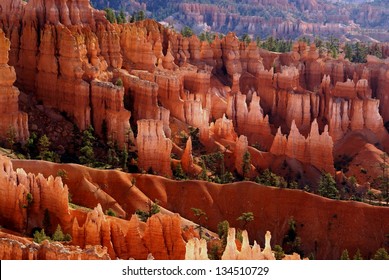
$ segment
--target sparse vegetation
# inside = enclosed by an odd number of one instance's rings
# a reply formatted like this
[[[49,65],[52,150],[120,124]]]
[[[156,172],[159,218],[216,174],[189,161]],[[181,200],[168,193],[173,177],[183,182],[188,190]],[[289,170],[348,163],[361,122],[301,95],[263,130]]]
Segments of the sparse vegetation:
[[[31,193],[27,193],[26,197],[28,205],[31,205],[33,201],[33,197]]]
[[[188,178],[188,177],[183,170],[182,167],[181,163],[177,163],[173,169],[173,175],[174,179],[179,180],[187,180]]]
[[[339,199],[339,191],[337,188],[336,183],[334,179],[331,174],[327,173],[323,173],[320,178],[319,180],[318,187],[318,191],[319,195],[329,198],[334,199]]]
[[[243,160],[242,167],[243,176],[247,181],[250,175],[251,165],[251,156],[249,152],[247,151],[246,151],[243,156]]]
[[[285,188],[287,185],[287,183],[283,177],[279,176],[272,172],[268,169],[266,169],[259,175],[261,176],[256,177],[255,182],[268,186],[272,186],[276,187]]]
[[[60,225],[58,223],[56,230],[52,236],[51,240],[53,241],[62,242],[67,242],[72,240],[72,238],[70,234],[65,234],[63,233]]]
[[[218,223],[217,229],[219,237],[222,242],[223,247],[225,247],[227,243],[227,239],[229,226],[229,222],[226,220],[223,221]]]
[[[341,255],[341,258],[339,259],[344,260],[350,260],[349,256],[348,251],[346,248],[345,251],[344,249]]]
[[[243,228],[245,229],[248,223],[252,222],[254,220],[254,216],[253,212],[243,212],[245,213],[241,213],[243,214],[237,218],[238,221],[242,221],[243,223]]]
[[[379,248],[376,252],[373,258],[375,260],[389,260],[389,255],[385,248]]]
[[[285,254],[281,246],[279,245],[275,245],[273,249],[276,260],[282,260],[285,256]]]
[[[34,242],[39,244],[43,242],[45,240],[50,240],[50,237],[47,236],[44,229],[41,229],[41,231],[35,231],[35,233],[33,235],[33,240]]]
[[[353,258],[353,260],[363,260],[363,258],[361,254],[359,248],[354,255]]]
[[[186,26],[181,30],[181,34],[185,37],[187,37],[187,38],[192,36],[194,34],[192,29],[188,26]]]
[[[197,219],[198,226],[199,232],[200,239],[203,235],[203,223],[207,221],[208,219],[207,215],[202,209],[196,208],[191,208],[191,211],[192,209],[194,215]]]
[[[141,221],[146,222],[151,216],[160,212],[160,209],[159,202],[157,199],[154,203],[149,200],[147,204],[148,211],[142,211],[144,210],[137,209],[135,213],[136,213]]]
[[[283,247],[286,254],[291,254],[294,252],[298,253],[302,257],[304,256],[304,252],[301,248],[301,238],[297,235],[296,222],[292,217],[289,221],[289,228],[286,234],[283,239],[282,246]]]
[[[63,182],[68,179],[68,175],[66,170],[62,169],[59,169],[57,172],[56,176],[61,177],[61,178]]]
[[[93,134],[94,134],[94,130],[92,126],[89,126],[89,128],[83,131],[83,135],[82,142],[83,145],[80,150],[80,154],[81,154],[79,158],[81,163],[83,164],[90,165],[95,161],[95,157],[94,153],[93,144],[96,139]]]
[[[117,213],[111,208],[108,209],[108,211],[107,209],[105,214],[109,216],[116,217],[117,217]]]
[[[123,87],[123,83],[122,79],[118,78],[115,83],[115,85],[119,87]]]

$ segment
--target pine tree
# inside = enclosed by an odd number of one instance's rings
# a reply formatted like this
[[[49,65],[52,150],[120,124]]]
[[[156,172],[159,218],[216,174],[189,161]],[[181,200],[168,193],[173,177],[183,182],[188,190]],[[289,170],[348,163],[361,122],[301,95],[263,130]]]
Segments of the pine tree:
[[[65,236],[62,231],[61,227],[58,223],[57,229],[56,227],[56,230],[52,236],[52,240],[54,241],[58,241],[59,242],[64,241],[65,237]]]
[[[362,256],[359,249],[358,249],[354,255],[353,258],[353,260],[363,260]]]
[[[336,183],[333,177],[328,173],[323,173],[320,178],[319,183],[318,193],[322,196],[333,199],[339,199],[339,192],[336,186]]]
[[[350,260],[349,256],[348,251],[346,248],[345,251],[344,249],[341,255],[341,260]]]
[[[387,206],[389,203],[389,181],[388,168],[389,170],[388,156],[386,153],[382,153],[380,157],[382,158],[382,162],[378,164],[380,168],[382,173],[379,177],[379,188],[383,194],[384,200],[385,198],[386,202]]]
[[[80,154],[81,154],[79,158],[81,163],[84,164],[91,164],[93,163],[95,159],[93,147],[93,144],[96,138],[93,136],[94,130],[92,126],[89,126],[89,128],[83,131],[83,140],[82,138],[83,145],[80,150]]]
[[[244,225],[243,223],[243,228],[246,228],[247,224],[255,219],[254,218],[253,212],[243,212],[245,213],[241,213],[243,214],[236,219],[239,221],[243,221]]]
[[[249,177],[250,176],[251,162],[251,156],[249,152],[247,151],[246,151],[243,156],[242,171],[243,174],[242,174],[245,179]]]
[[[377,250],[373,258],[375,260],[389,260],[389,255],[385,248],[381,248]]]
[[[193,35],[193,31],[189,26],[185,26],[181,31],[182,36],[187,37],[187,38],[192,36]]]
[[[106,13],[106,17],[109,22],[112,23],[116,23],[116,17],[114,12],[111,8],[108,8],[104,9]]]
[[[197,208],[191,208],[191,209],[193,212],[194,216],[198,217],[197,218],[197,222],[199,226],[198,225],[199,230],[199,234],[200,238],[202,238],[203,228],[203,222],[208,220],[207,214],[201,209]]]

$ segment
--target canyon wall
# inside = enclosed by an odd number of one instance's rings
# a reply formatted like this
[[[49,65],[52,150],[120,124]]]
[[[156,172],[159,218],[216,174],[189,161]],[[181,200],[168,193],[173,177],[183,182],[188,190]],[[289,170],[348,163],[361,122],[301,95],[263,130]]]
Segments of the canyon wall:
[[[10,42],[5,36],[4,32],[0,28],[0,112],[1,116],[0,129],[0,140],[3,141],[7,139],[14,141],[19,141],[23,143],[26,141],[29,136],[28,125],[28,118],[27,114],[19,111],[18,104],[18,97],[20,93],[18,89],[13,85],[16,79],[16,75],[14,67],[8,65],[9,58]]]

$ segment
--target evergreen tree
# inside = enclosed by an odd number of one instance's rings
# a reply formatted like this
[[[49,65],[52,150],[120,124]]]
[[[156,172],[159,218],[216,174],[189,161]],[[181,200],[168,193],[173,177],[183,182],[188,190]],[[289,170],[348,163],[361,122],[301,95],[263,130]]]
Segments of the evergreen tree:
[[[136,21],[141,21],[145,19],[146,17],[145,12],[142,10],[138,12],[136,16]]]
[[[352,62],[359,63],[365,63],[368,51],[367,47],[363,44],[359,42],[358,41],[355,45],[355,48]]]
[[[199,230],[199,234],[200,238],[202,238],[203,228],[203,222],[208,220],[207,214],[201,209],[197,208],[191,208],[191,209],[193,212],[194,216],[198,217],[197,218],[197,221]]]
[[[339,192],[336,186],[336,183],[333,177],[328,173],[323,173],[320,178],[318,186],[318,193],[322,196],[333,199],[339,199]]]
[[[183,170],[182,167],[181,163],[178,163],[173,170],[173,175],[176,180],[187,180],[188,178],[188,177]]]
[[[112,23],[116,23],[116,17],[114,12],[111,8],[108,8],[104,9],[106,13],[106,17],[109,22]]]
[[[83,135],[82,142],[83,145],[80,150],[80,154],[81,154],[79,158],[81,163],[91,165],[95,160],[94,152],[93,148],[93,144],[96,139],[93,134],[94,130],[92,126],[89,126],[89,128],[83,131]]]
[[[349,256],[348,251],[346,248],[345,251],[344,249],[341,255],[341,260],[350,260]]]
[[[58,241],[59,242],[64,241],[65,237],[65,236],[62,231],[61,227],[58,223],[57,229],[56,227],[56,230],[52,236],[52,240],[54,241]]]
[[[358,249],[354,255],[353,258],[353,260],[363,260],[362,256],[359,249]]]
[[[187,37],[187,38],[192,36],[194,34],[192,29],[188,26],[185,26],[181,31],[182,36]]]
[[[147,203],[148,210],[146,211],[142,211],[144,210],[137,209],[135,213],[136,213],[141,221],[145,222],[152,216],[160,212],[160,209],[158,200],[154,201],[156,202],[154,203],[149,200]]]
[[[275,245],[273,249],[274,251],[274,255],[277,261],[278,260],[282,260],[285,256],[285,254],[281,246],[279,245]]]
[[[251,41],[251,37],[246,33],[245,33],[241,36],[240,40],[246,44],[247,46]]]
[[[286,254],[292,254],[294,251],[302,256],[305,254],[301,248],[301,238],[297,236],[296,222],[292,217],[289,221],[289,228],[286,235],[285,235],[283,239],[282,246],[284,249]]]
[[[385,248],[381,248],[377,250],[373,258],[375,260],[389,260],[389,255]]]
[[[380,155],[382,162],[378,164],[380,168],[382,173],[378,178],[379,182],[379,188],[383,194],[384,200],[385,198],[386,202],[387,206],[389,203],[389,179],[388,168],[389,170],[388,155],[385,153],[384,153]]]
[[[344,50],[345,56],[345,58],[349,59],[349,61],[352,61],[353,59],[353,49],[352,47],[348,42],[345,46]]]
[[[254,220],[254,217],[253,212],[243,212],[245,213],[241,213],[243,214],[236,219],[239,221],[243,221],[244,225],[243,223],[243,228],[245,229],[248,223]]]
[[[45,230],[43,229],[40,231],[35,231],[34,235],[33,236],[34,243],[35,242],[39,244],[43,242],[45,240],[50,240],[50,238],[45,234]]]
[[[251,164],[251,156],[249,152],[247,151],[246,151],[243,156],[242,170],[243,176],[245,179],[249,177],[250,176]]]
[[[218,235],[222,242],[223,246],[224,247],[225,247],[227,243],[227,239],[229,226],[229,222],[226,220],[223,221],[218,223],[217,229],[218,231]]]
[[[55,152],[51,151],[50,150],[51,142],[48,137],[44,134],[45,135],[41,136],[38,142],[38,146],[39,154],[38,158],[42,160],[54,162],[59,162],[59,157]]]

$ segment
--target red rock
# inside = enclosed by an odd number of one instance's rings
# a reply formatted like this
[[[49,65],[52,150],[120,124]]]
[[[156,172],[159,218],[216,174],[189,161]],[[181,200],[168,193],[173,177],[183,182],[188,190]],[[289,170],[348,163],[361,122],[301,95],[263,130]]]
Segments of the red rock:
[[[170,156],[172,148],[172,144],[171,140],[166,138],[163,129],[163,125],[162,121],[152,120],[141,120],[137,122],[138,124],[138,134],[136,140],[138,152],[138,167],[143,170],[148,171],[151,167],[151,169],[159,174],[167,176],[172,176],[172,173],[170,163]]]
[[[10,42],[5,36],[2,30],[0,30],[0,113],[2,120],[0,123],[0,139],[5,140],[11,132],[14,134],[16,140],[24,143],[29,136],[28,125],[28,117],[26,113],[19,112],[18,103],[19,90],[15,87],[13,85],[16,79],[16,75],[14,67],[8,65],[8,52],[10,48]]]
[[[210,132],[213,134],[216,139],[224,139],[228,140],[233,141],[235,142],[237,138],[237,135],[234,129],[234,127],[232,121],[232,120],[227,119],[224,114],[223,117],[217,120],[214,124],[212,123],[210,128]]]
[[[183,154],[181,158],[181,162],[182,168],[186,173],[192,174],[194,170],[194,166],[192,152],[192,141],[190,136],[187,141],[186,146],[184,150]]]
[[[123,147],[127,145],[130,139],[131,129],[129,121],[131,116],[130,112],[124,109],[123,101],[124,97],[124,91],[123,87],[117,87],[110,83],[106,83],[94,81],[91,84],[91,105],[93,112],[93,125],[97,134],[103,137],[103,128],[105,123],[107,130],[106,129],[107,137],[113,140],[116,140],[119,147]]]
[[[308,163],[315,167],[319,170],[323,170],[332,174],[334,174],[333,141],[328,132],[328,127],[326,126],[323,133],[319,134],[318,124],[316,120],[314,120],[311,126],[311,130],[307,138],[300,134],[300,133],[294,122],[292,122],[292,126],[288,137],[283,136],[280,129],[278,131],[274,139],[274,141],[270,149],[270,153],[277,155],[284,155],[298,160],[303,163]]]

